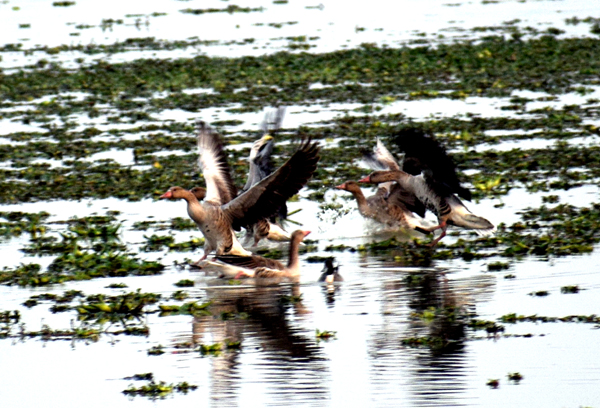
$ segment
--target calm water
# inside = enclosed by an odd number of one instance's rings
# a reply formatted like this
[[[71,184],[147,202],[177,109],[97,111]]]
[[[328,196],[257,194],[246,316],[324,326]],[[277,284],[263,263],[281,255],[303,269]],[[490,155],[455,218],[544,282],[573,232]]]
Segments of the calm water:
[[[530,258],[512,265],[508,272],[487,272],[487,261],[439,261],[431,269],[403,268],[355,253],[336,253],[345,282],[334,285],[316,284],[322,265],[308,263],[303,255],[303,275],[299,284],[267,287],[229,286],[201,272],[169,266],[162,276],[91,280],[42,289],[28,289],[0,286],[0,311],[19,309],[27,330],[38,330],[44,325],[63,330],[77,325],[75,312],[52,314],[47,303],[28,309],[20,304],[35,294],[79,289],[86,294],[105,293],[117,294],[137,289],[170,297],[179,279],[193,279],[196,285],[188,290],[195,301],[213,301],[213,310],[233,318],[146,315],[150,336],[102,335],[97,342],[10,338],[0,341],[0,398],[2,407],[95,407],[120,406],[201,407],[261,406],[370,407],[409,406],[560,407],[600,406],[600,331],[594,325],[571,323],[507,323],[504,337],[488,336],[447,320],[424,321],[413,316],[430,308],[457,307],[490,321],[508,313],[547,316],[600,314],[600,256],[597,249],[592,254],[547,261]],[[451,5],[438,0],[396,2],[397,12],[387,12],[390,2],[378,1],[355,5],[340,1],[322,1],[323,8],[307,9],[305,4],[236,3],[244,7],[266,7],[263,12],[193,16],[178,11],[185,8],[225,8],[229,3],[220,1],[108,2],[77,1],[75,7],[55,8],[50,0],[0,3],[0,23],[4,44],[22,42],[25,48],[41,45],[112,43],[136,36],[179,41],[194,36],[223,42],[255,37],[253,45],[218,44],[197,49],[91,56],[70,52],[52,56],[42,53],[3,52],[0,66],[8,72],[46,57],[70,67],[78,56],[90,62],[99,58],[117,62],[149,57],[166,58],[188,57],[199,54],[222,56],[257,55],[286,49],[288,36],[319,36],[310,52],[324,52],[369,42],[398,47],[424,33],[431,37],[444,32],[446,42],[476,35],[459,30],[520,19],[519,26],[556,27],[566,30],[565,36],[589,35],[589,25],[565,25],[564,18],[597,16],[600,8],[590,0],[503,2],[487,5],[477,1]],[[136,203],[107,199],[0,206],[0,211],[50,212],[52,222],[119,209],[123,242],[136,251],[150,231],[131,231],[134,221],[185,216],[184,204],[146,200]],[[318,255],[327,255],[325,245],[369,243],[371,234],[355,210],[333,223],[314,203],[304,199],[290,205],[290,210],[303,209],[296,217],[319,243]],[[453,116],[467,111],[490,117],[511,116],[515,113],[498,109],[505,99],[467,98],[458,102],[446,99],[391,103],[381,113],[401,112],[414,119]],[[477,213],[495,221],[516,222],[520,210],[541,205],[541,196],[516,189],[500,200],[484,200],[471,206]],[[131,384],[142,384],[123,378],[151,371],[156,379],[172,383],[184,381],[198,385],[198,390],[153,401],[143,397],[128,398],[120,393]],[[306,111],[305,107],[289,107],[284,126],[291,128],[338,116],[340,109],[354,109],[359,104],[331,104]],[[0,242],[0,267],[14,267],[25,261],[48,265],[52,257],[30,258],[18,250],[29,242],[25,236]],[[244,123],[233,131],[254,129],[261,118],[254,113],[231,114],[222,109],[207,108],[196,116],[222,120],[238,119]],[[210,344],[227,340],[241,342],[241,348],[214,356],[175,347],[181,343]],[[597,186],[555,192],[562,202],[580,206],[599,200]],[[453,346],[442,351],[404,346],[401,339],[435,335],[452,340]],[[165,266],[200,254],[158,252],[139,255],[148,261],[159,258]],[[0,135],[41,128],[0,118]],[[132,151],[119,151],[88,158],[94,161],[108,156],[124,165],[132,164]],[[547,106],[577,103],[597,95],[597,88],[592,96],[564,95]],[[190,112],[162,111],[159,120],[193,120]],[[342,202],[346,208],[355,208],[333,191],[326,194],[326,202]],[[583,290],[577,294],[560,294],[561,286],[578,284]],[[335,338],[325,341],[316,339],[315,330],[336,332]],[[525,378],[518,384],[508,383],[506,374],[519,371]],[[101,29],[102,19],[124,19],[124,23]],[[422,278],[420,285],[408,285],[406,276],[418,272]],[[160,344],[167,353],[149,357],[147,350]],[[179,231],[173,234],[179,242],[199,234]],[[549,142],[533,140],[505,147],[528,147]],[[126,282],[128,289],[105,289],[112,282]],[[302,295],[299,303],[282,303],[281,298]],[[547,289],[549,297],[532,297],[527,293]],[[500,378],[500,389],[490,389],[485,382]],[[49,235],[64,231],[64,225],[52,224]],[[278,29],[267,23],[297,21]],[[97,124],[103,132],[116,125]],[[506,273],[515,274],[517,279],[503,279]],[[95,26],[77,31],[74,25]],[[580,142],[598,144],[595,138]],[[168,13],[153,18],[153,12]],[[86,126],[94,122],[85,116]]]

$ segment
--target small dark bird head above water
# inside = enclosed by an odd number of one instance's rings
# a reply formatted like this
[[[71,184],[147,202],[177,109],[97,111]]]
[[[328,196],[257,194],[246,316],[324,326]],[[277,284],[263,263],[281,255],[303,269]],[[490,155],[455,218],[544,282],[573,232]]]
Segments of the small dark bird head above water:
[[[336,281],[334,282],[339,282],[344,281],[342,277],[339,273],[339,265],[334,265],[335,257],[330,257],[325,260],[324,265],[324,269],[323,267],[322,273],[318,281],[321,282],[326,282],[330,283]]]

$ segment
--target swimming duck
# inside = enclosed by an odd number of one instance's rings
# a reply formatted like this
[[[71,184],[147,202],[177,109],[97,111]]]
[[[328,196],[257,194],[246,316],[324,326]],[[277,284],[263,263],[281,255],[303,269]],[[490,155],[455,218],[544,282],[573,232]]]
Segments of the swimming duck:
[[[345,279],[339,274],[339,265],[334,265],[334,257],[330,257],[325,260],[323,271],[321,275],[318,280],[320,282],[325,282],[330,283],[337,282],[341,282]]]
[[[201,230],[205,238],[204,256],[200,259],[205,260],[210,252],[215,251],[217,255],[231,254],[243,256],[252,254],[243,248],[233,233],[232,227],[236,229],[243,225],[252,224],[258,220],[272,215],[280,205],[297,193],[314,173],[319,157],[317,144],[305,139],[290,159],[274,172],[253,186],[247,191],[236,197],[236,189],[232,181],[220,136],[212,131],[204,122],[200,122],[198,138],[199,158],[198,160],[206,181],[206,191],[204,200],[200,203],[193,193],[180,187],[172,187],[159,198],[164,199],[184,199],[187,203],[188,214]]]

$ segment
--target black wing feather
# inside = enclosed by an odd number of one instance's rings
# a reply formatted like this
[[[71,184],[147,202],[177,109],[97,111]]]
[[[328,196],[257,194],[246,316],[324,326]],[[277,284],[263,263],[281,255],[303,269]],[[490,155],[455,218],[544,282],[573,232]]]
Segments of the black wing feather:
[[[231,221],[234,228],[245,225],[251,225],[263,218],[267,218],[276,213],[285,202],[299,191],[308,181],[316,169],[319,158],[319,148],[317,143],[312,143],[310,139],[305,139],[289,160],[273,173],[227,204],[222,207],[223,211]]]

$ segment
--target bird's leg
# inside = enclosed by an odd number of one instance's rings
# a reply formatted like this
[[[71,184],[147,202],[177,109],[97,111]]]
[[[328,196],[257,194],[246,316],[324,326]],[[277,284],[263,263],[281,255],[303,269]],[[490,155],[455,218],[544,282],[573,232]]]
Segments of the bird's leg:
[[[447,228],[446,221],[442,221],[438,227],[435,229],[440,228],[442,229],[442,232],[440,236],[432,241],[429,245],[429,247],[434,247],[442,238],[446,236],[446,230]]]
[[[191,264],[193,266],[200,267],[200,263],[204,260],[207,259],[208,254],[205,250],[203,257],[198,260],[198,261]]]

